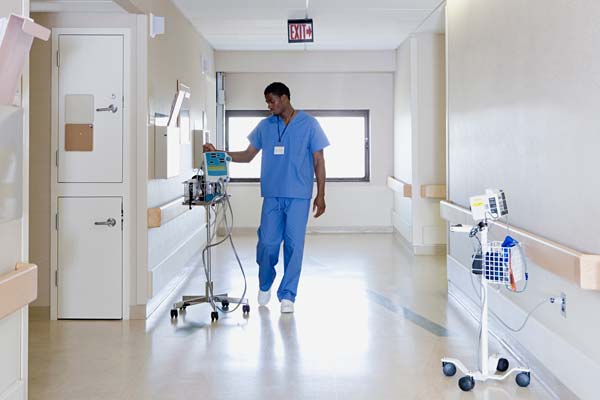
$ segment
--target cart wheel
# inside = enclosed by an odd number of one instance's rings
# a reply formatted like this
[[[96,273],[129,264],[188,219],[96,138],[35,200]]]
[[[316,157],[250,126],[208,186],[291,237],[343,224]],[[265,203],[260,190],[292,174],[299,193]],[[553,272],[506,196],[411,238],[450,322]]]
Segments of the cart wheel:
[[[178,317],[178,313],[177,309],[172,309],[170,312],[170,318],[172,319],[176,319]]]
[[[469,391],[473,389],[475,385],[475,381],[473,377],[471,376],[464,376],[459,379],[458,384],[460,389],[464,391]]]
[[[211,322],[219,321],[218,320],[219,316],[218,313],[219,312],[213,311],[215,312],[211,312]]]
[[[496,371],[503,372],[507,371],[509,367],[509,363],[507,359],[503,358],[500,358],[498,361]]]
[[[250,311],[250,307],[247,303],[246,305],[243,305],[243,312],[244,314],[248,314]]]
[[[527,387],[530,383],[530,372],[520,372],[520,373],[516,375],[516,383],[521,387]]]
[[[455,367],[454,363],[448,362],[442,362],[443,371],[444,375],[450,377],[455,375],[456,371],[456,365]]]
[[[222,301],[221,303],[222,307],[224,310],[228,310],[229,308],[229,302],[227,301]]]

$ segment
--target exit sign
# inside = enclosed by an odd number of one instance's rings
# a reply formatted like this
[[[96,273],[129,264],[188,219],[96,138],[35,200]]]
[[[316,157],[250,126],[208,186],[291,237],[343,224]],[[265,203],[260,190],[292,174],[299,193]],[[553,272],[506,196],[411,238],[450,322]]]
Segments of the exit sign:
[[[314,42],[313,21],[312,19],[293,19],[288,21],[288,43],[301,43]]]

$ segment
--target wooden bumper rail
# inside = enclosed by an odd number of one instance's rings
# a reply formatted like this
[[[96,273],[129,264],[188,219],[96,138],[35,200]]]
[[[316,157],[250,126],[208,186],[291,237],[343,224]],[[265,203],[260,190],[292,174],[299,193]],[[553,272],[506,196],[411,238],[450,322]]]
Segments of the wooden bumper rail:
[[[446,184],[424,184],[420,186],[420,195],[422,198],[433,199],[446,199]],[[403,181],[392,176],[388,176],[387,181],[387,186],[392,190],[403,195],[403,197],[408,198],[412,198],[412,184]]]
[[[446,184],[425,184],[420,187],[421,194],[420,192],[422,198],[437,199],[446,199]]]
[[[583,289],[600,290],[600,255],[583,253],[521,229],[510,226],[510,235],[523,244],[527,257],[538,266],[574,283]],[[449,201],[441,201],[441,217],[453,224],[459,223],[470,225],[474,223],[470,211]],[[507,228],[506,224],[496,221],[489,223],[498,228],[490,231],[490,240],[503,240],[500,236],[505,234]]]
[[[184,201],[184,197],[180,197],[160,207],[152,208],[148,208],[148,228],[156,228],[176,218],[189,210],[189,207],[182,204]]]
[[[412,185],[396,178],[392,176],[388,176],[387,182],[387,186],[395,192],[403,194],[403,197],[408,198],[412,198]]]
[[[37,298],[37,266],[33,264],[24,264],[18,263],[13,271],[0,275],[0,320],[27,305]]]

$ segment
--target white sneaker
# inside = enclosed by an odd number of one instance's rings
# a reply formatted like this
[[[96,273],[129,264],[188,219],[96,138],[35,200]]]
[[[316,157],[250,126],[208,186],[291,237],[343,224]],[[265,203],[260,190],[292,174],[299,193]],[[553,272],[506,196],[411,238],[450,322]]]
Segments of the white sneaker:
[[[281,302],[281,313],[293,313],[294,311],[294,302],[291,301],[287,299],[283,299]]]
[[[271,294],[270,290],[266,291],[259,290],[258,297],[258,302],[260,306],[264,306],[267,305],[270,299]]]

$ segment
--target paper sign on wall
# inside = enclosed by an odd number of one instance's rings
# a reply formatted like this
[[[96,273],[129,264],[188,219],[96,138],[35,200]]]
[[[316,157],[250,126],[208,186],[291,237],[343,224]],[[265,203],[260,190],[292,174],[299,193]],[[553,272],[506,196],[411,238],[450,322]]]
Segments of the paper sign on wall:
[[[94,99],[93,95],[83,94],[69,94],[65,96],[65,151],[93,151],[94,135]]]

